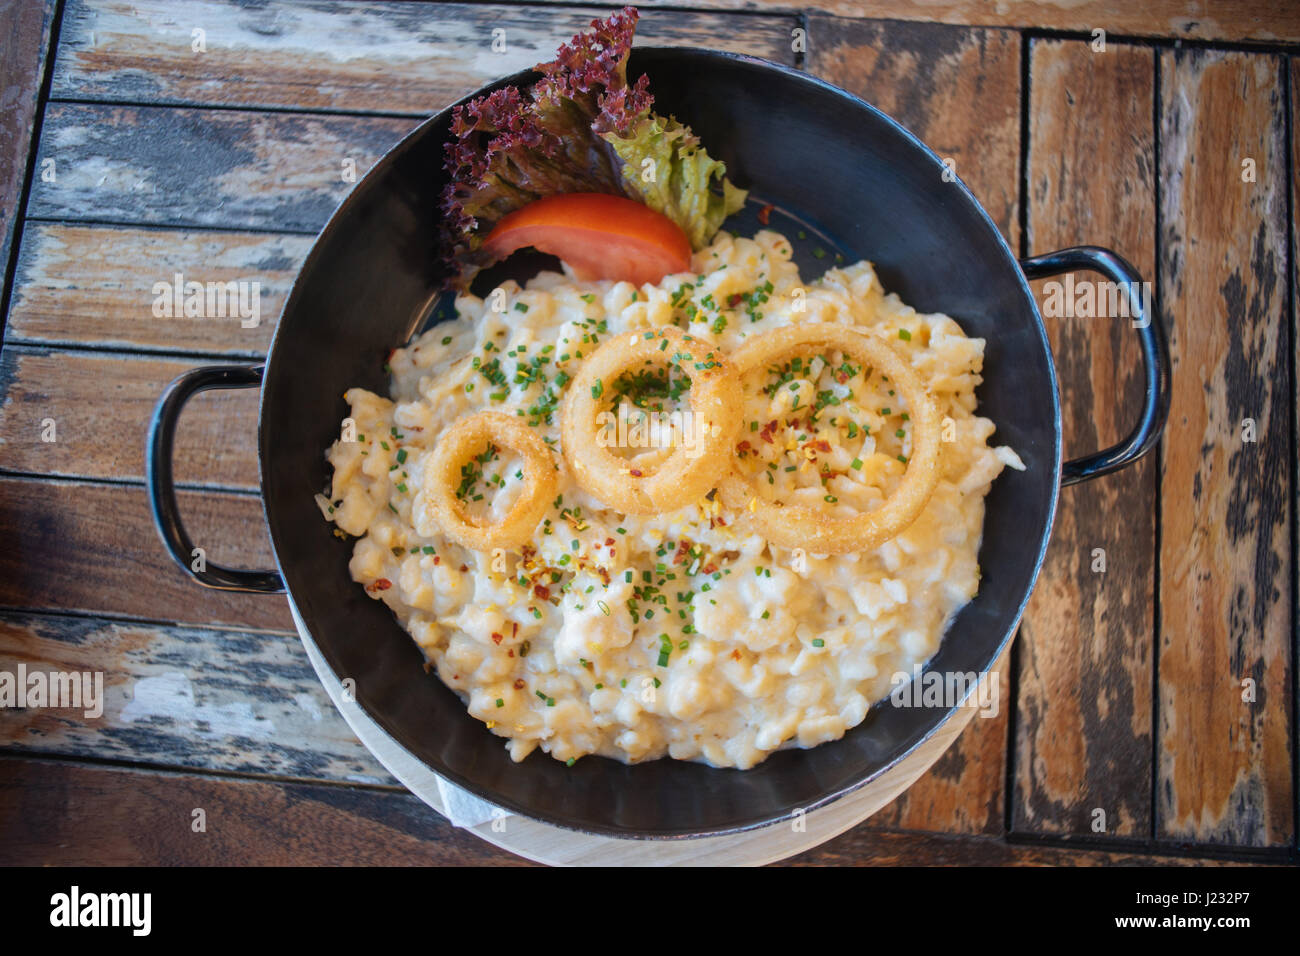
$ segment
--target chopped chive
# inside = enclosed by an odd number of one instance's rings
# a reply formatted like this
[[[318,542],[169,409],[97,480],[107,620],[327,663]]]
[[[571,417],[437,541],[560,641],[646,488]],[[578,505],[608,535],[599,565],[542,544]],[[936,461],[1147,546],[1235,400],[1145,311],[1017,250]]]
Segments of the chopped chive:
[[[911,332],[906,329],[898,329],[898,337],[902,340],[906,341],[910,341],[912,338]]]

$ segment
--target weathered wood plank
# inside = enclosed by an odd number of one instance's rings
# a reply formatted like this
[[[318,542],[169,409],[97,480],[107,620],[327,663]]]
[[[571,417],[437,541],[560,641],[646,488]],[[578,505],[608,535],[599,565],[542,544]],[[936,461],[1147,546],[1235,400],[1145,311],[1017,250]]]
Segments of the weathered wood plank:
[[[256,357],[265,354],[288,292],[313,242],[308,237],[229,232],[83,226],[33,222],[26,225],[19,255],[5,341],[46,345],[83,345]],[[249,303],[255,290],[258,294],[256,324],[233,317],[157,317],[155,284],[173,286],[179,273],[182,283],[248,283]]]
[[[281,3],[256,7],[220,0],[71,0],[65,14],[52,85],[53,97],[155,103],[303,108],[429,115],[489,82],[551,59],[558,46],[586,27],[599,11],[566,7],[538,11],[518,6],[386,2]],[[743,16],[713,13],[682,14],[647,9],[637,27],[638,45],[703,46],[750,54],[790,64],[795,62],[791,30],[798,24],[793,16]],[[204,30],[200,52],[194,30]]]
[[[116,354],[28,350],[6,347],[0,355],[0,459],[8,470],[35,474],[90,478],[142,480],[149,422],[157,399],[168,382],[197,364]],[[176,482],[185,485],[255,490],[258,485],[256,440],[258,392],[254,389],[204,391],[188,403],[177,427],[174,461]]]
[[[1289,149],[1291,176],[1290,188],[1289,247],[1292,267],[1291,276],[1289,330],[1292,349],[1292,359],[1291,502],[1292,522],[1300,521],[1300,234],[1295,221],[1300,209],[1300,57],[1292,56],[1287,61],[1290,103],[1289,127],[1291,134]],[[1297,670],[1300,666],[1300,608],[1293,606],[1291,610],[1293,639],[1291,646],[1292,688],[1296,688]],[[1293,759],[1300,759],[1300,747],[1294,738],[1300,731],[1300,689],[1291,702]],[[1293,546],[1292,553],[1293,597],[1300,594],[1300,554]],[[1300,831],[1293,835],[1293,845],[1300,850]],[[1297,526],[1292,525],[1292,545],[1297,541]],[[1292,793],[1292,801],[1300,801],[1300,793]],[[1300,766],[1296,766],[1293,779],[1300,773]]]
[[[286,777],[398,785],[360,743],[329,700],[295,635],[131,624],[92,618],[0,612],[0,668],[13,673],[19,661],[29,670],[102,674],[103,691],[98,714],[81,709],[34,708],[4,711],[0,718],[0,746],[23,753],[72,755],[150,764]]]
[[[0,607],[68,611],[197,625],[294,631],[286,600],[282,596],[233,594],[202,588],[176,567],[167,555],[153,527],[143,487],[0,477],[0,578]],[[215,492],[181,492],[178,498],[187,529],[212,562],[235,567],[273,567],[260,501],[256,496]]]
[[[773,11],[808,9],[858,18],[888,18],[959,25],[1016,28],[1037,28],[1088,32],[1100,28],[1117,35],[1229,40],[1300,41],[1300,12],[1291,5],[1263,0],[1149,0],[1137,4],[1123,0],[1000,0],[995,4],[982,0],[697,0],[692,6],[717,9]],[[662,5],[676,5],[679,0],[644,0],[637,6],[643,10]],[[591,0],[602,6],[623,6],[623,0]],[[534,0],[545,5],[561,0]]]
[[[33,182],[27,215],[40,219],[317,232],[354,184],[344,179],[354,171],[356,181],[416,123],[406,119],[51,103],[45,113],[37,160],[52,160],[56,179]]]
[[[1127,470],[1062,492],[1052,542],[1020,631],[1013,830],[1147,838],[1151,830],[1152,641],[1155,546],[1155,460],[1151,456]],[[1118,251],[1150,279],[1155,266],[1154,53],[1149,48],[1109,44],[1103,53],[1080,41],[1034,41],[1031,47],[1028,244],[1034,254],[1081,243],[1105,245]],[[1136,417],[1144,391],[1140,350],[1128,316],[1047,316],[1062,396],[1064,445],[1069,458],[1104,447],[1124,437]],[[1105,278],[1078,272],[1076,289]],[[1045,302],[1042,282],[1034,284],[1041,307]]]
[[[55,5],[52,0],[37,3],[30,0],[0,0],[0,104],[0,180],[0,301],[5,293],[5,283],[16,219],[25,176],[40,89],[43,82]]]
[[[1017,233],[1020,61],[1020,40],[1014,33],[922,24],[865,22],[820,15],[809,16],[807,70],[861,96],[901,121],[943,156],[956,160],[956,172],[985,204],[1003,233],[1014,240]],[[1005,767],[1009,695],[1005,695],[997,717],[973,720],[954,746],[900,799],[873,818],[879,825],[958,832],[1001,833],[1004,827]],[[1007,688],[1005,668],[1000,674],[1000,691]]]
[[[967,184],[1014,247],[1018,237],[1018,169],[1019,155],[1020,37],[1011,31],[970,29],[940,25],[852,20],[815,14],[809,17],[806,69],[860,96],[900,122],[946,160],[951,158],[956,176]]]
[[[408,792],[302,783],[280,783],[213,776],[90,766],[73,762],[7,757],[0,761],[0,865],[188,865],[233,866],[519,864],[525,862],[450,824]],[[999,839],[890,831],[860,827],[787,862],[798,865],[1218,865],[1216,861],[1085,849],[1010,845]],[[194,809],[204,809],[206,832],[193,832]]]
[[[8,864],[278,866],[517,864],[524,862],[447,823],[439,814],[408,793],[337,785],[260,782],[200,775],[151,772],[9,757],[0,762],[0,862]],[[195,833],[192,827],[196,808],[204,810],[205,832]]]
[[[1291,842],[1294,822],[1291,764],[1291,560],[1289,552],[1289,394],[1287,390],[1285,161],[1279,57],[1186,49],[1161,52],[1161,295],[1173,353],[1173,403],[1163,453],[1158,726],[1157,836],[1217,843],[1272,845]]]
[[[1215,859],[1167,855],[1158,851],[1148,852],[1138,846],[1129,851],[1092,849],[1086,846],[1057,846],[1017,844],[989,836],[907,831],[882,830],[866,823],[814,849],[781,862],[780,866],[925,866],[987,867],[996,866],[1068,867],[1156,866],[1165,867],[1217,867],[1242,865]]]

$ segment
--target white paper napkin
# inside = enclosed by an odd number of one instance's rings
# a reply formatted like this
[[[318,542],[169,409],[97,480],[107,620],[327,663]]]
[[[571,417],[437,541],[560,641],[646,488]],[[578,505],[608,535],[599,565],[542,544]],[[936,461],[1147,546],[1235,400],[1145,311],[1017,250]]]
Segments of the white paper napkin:
[[[508,813],[490,802],[481,799],[456,786],[439,776],[436,781],[446,817],[455,827],[470,828],[494,819],[508,817]]]

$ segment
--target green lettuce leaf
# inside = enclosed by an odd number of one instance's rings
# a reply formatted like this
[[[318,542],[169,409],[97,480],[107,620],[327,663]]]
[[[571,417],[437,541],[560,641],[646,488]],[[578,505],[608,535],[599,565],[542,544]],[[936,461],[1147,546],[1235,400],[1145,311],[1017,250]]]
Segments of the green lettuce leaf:
[[[713,238],[726,218],[743,206],[748,191],[734,186],[726,176],[726,163],[712,159],[691,130],[671,116],[665,118],[648,111],[625,138],[613,131],[602,135],[622,161],[622,185],[629,195],[673,220],[686,233],[694,250],[702,248]]]

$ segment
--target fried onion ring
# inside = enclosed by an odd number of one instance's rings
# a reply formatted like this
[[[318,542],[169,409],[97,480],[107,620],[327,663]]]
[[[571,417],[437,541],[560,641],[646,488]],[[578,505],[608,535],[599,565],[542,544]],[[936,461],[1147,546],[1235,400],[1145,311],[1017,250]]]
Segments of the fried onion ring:
[[[717,348],[671,325],[643,332],[619,333],[606,341],[582,363],[566,394],[561,419],[563,453],[579,485],[606,505],[628,514],[656,514],[672,511],[702,499],[728,470],[743,417],[743,394],[735,368]],[[677,364],[690,378],[691,442],[675,447],[667,458],[647,471],[613,454],[596,439],[597,417],[606,403],[600,398],[620,374],[647,366]]]
[[[824,510],[800,504],[783,504],[764,499],[750,479],[734,468],[718,487],[725,507],[747,515],[757,531],[773,544],[818,554],[833,555],[874,548],[907,529],[923,511],[935,489],[939,475],[941,418],[938,409],[920,379],[892,348],[869,333],[840,324],[818,323],[779,328],[749,340],[731,355],[742,378],[749,373],[770,367],[776,360],[800,350],[833,348],[883,373],[908,405],[913,431],[913,449],[900,485],[877,509],[844,517],[827,514]]]
[[[536,526],[556,493],[557,482],[555,461],[548,447],[521,418],[498,411],[484,411],[458,421],[443,434],[427,466],[421,491],[415,502],[421,525],[435,524],[446,537],[472,550],[487,552],[497,548],[516,548],[530,539]],[[489,446],[508,449],[523,457],[524,487],[503,520],[494,525],[479,524],[471,519],[457,493],[465,463]]]

